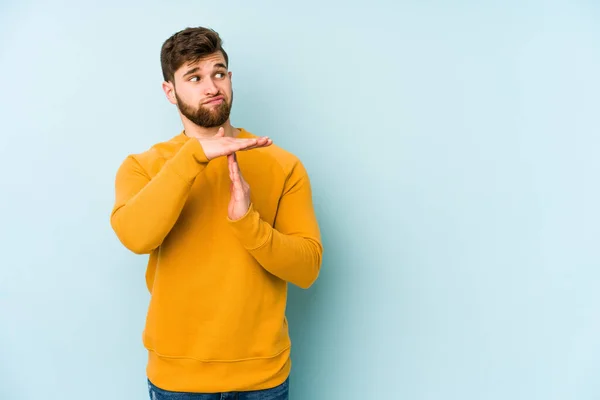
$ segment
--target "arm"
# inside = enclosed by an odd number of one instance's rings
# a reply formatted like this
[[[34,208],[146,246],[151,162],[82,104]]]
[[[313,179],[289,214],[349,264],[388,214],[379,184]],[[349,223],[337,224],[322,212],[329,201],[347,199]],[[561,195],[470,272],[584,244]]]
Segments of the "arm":
[[[116,197],[115,204],[111,214],[111,225],[117,236],[123,245],[135,253],[140,254],[148,253],[159,246],[172,228],[177,220],[189,195],[190,189],[197,175],[206,167],[208,160],[199,141],[195,139],[189,139],[171,159],[167,161],[156,176],[150,178],[140,164],[131,156],[124,161],[117,172],[115,185]]]
[[[287,182],[285,190],[280,202],[276,220],[273,227],[262,219],[250,202],[247,211],[241,218],[233,220],[229,217],[229,222],[235,234],[242,244],[265,269],[274,275],[305,289],[309,288],[318,277],[322,260],[323,247],[321,241],[319,228],[313,208],[310,182],[306,171],[299,161]],[[234,173],[234,185],[237,178]],[[233,165],[237,169],[236,163],[232,161]]]

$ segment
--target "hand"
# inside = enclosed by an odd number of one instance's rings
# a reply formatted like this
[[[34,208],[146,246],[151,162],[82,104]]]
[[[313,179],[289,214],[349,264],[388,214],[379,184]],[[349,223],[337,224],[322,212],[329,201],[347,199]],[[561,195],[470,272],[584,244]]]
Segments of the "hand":
[[[272,140],[267,137],[251,138],[242,138],[224,137],[224,130],[221,126],[216,135],[209,138],[198,139],[203,149],[206,156],[209,160],[222,156],[230,155],[237,151],[249,150],[254,148],[270,146],[272,144]]]
[[[231,182],[230,189],[231,195],[228,210],[228,217],[232,220],[237,220],[243,217],[248,211],[250,204],[250,189],[248,184],[244,179],[239,168],[235,153],[227,155]]]

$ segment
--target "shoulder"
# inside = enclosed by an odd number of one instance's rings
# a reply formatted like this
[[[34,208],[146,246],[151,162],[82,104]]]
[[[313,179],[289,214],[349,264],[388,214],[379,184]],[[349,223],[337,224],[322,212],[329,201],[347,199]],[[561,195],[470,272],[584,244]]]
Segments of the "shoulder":
[[[158,168],[167,160],[173,156],[185,143],[187,139],[184,135],[179,134],[166,140],[159,142],[153,144],[141,151],[128,154],[122,164],[122,167],[128,165],[143,169],[146,173],[151,174],[158,166]]]
[[[138,152],[133,152],[127,155],[118,169],[122,172],[126,171],[140,173],[150,176],[155,175],[169,158],[171,158],[185,143],[187,138],[181,134],[179,134],[168,139],[151,145],[145,149]]]

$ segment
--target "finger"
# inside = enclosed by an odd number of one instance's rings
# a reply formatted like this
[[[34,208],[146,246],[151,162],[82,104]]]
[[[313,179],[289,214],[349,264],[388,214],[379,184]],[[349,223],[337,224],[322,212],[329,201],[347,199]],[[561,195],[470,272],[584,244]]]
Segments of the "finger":
[[[240,178],[237,168],[234,167],[233,172],[233,177],[232,181],[234,198],[239,201],[243,200],[244,196],[243,186],[241,181]]]
[[[236,160],[236,156],[234,155],[233,157],[231,169],[234,183],[239,186],[240,189],[242,186],[243,177],[242,177],[238,162]]]
[[[240,187],[243,187],[246,182],[246,181],[244,178],[244,174],[242,174],[242,170],[241,170],[239,165],[236,161],[235,163],[234,170],[237,177],[236,179],[240,182]]]
[[[268,137],[261,137],[257,139],[257,145],[264,146],[262,145],[266,144],[269,139]]]
[[[234,171],[233,164],[233,155],[234,153],[227,155],[228,162],[229,176],[232,181],[233,181],[234,177],[233,176],[233,169]]]
[[[226,153],[229,154],[236,151],[242,151],[249,150],[260,147],[264,147],[272,144],[272,140],[266,136],[261,138],[251,139],[234,139],[234,142],[230,146]]]
[[[233,179],[235,186],[236,184],[236,189],[242,189],[241,174],[239,167],[239,166],[236,161],[233,161],[232,167],[233,171],[233,175],[234,179]]]
[[[243,141],[239,140],[235,145],[235,151],[240,150],[244,150],[255,147],[257,144],[257,140],[255,139],[244,139]]]
[[[234,156],[232,156],[231,167],[231,171],[232,175],[234,178],[235,180],[237,177],[237,173],[239,168],[236,161]]]
[[[237,178],[240,182],[241,183],[245,182],[243,176],[243,175],[239,166],[239,163],[237,162],[237,158],[234,158],[233,165],[234,171],[236,175],[236,180]]]
[[[243,149],[244,150],[249,150],[262,147],[266,147],[266,146],[270,145],[269,140],[258,140],[257,143],[251,146],[249,146]]]
[[[269,146],[273,143],[272,139],[268,137],[264,137],[263,141],[261,141],[261,147],[265,147]]]
[[[237,139],[238,142],[248,146],[256,145],[258,141],[258,139],[254,138],[250,139]]]

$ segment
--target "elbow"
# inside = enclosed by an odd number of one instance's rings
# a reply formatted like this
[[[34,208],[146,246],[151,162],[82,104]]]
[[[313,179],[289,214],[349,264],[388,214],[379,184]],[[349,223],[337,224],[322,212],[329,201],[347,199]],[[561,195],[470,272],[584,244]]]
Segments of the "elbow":
[[[307,276],[295,283],[297,284],[295,285],[302,289],[308,289],[316,282],[319,273],[317,269],[317,272]]]
[[[123,238],[119,237],[122,244],[129,250],[134,253],[138,255],[142,255],[151,253],[155,247],[147,245],[147,244],[140,241],[131,240],[127,240]]]
[[[322,257],[323,249],[321,243],[316,243],[314,251],[309,263],[305,266],[306,272],[296,283],[297,286],[302,289],[309,289],[316,281],[320,273],[322,262]]]
[[[111,217],[111,226],[117,237],[123,246],[132,252],[138,255],[150,254],[157,246],[152,243],[149,237],[141,234],[139,230],[135,229],[129,224],[120,220],[114,214]]]

